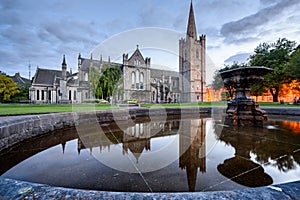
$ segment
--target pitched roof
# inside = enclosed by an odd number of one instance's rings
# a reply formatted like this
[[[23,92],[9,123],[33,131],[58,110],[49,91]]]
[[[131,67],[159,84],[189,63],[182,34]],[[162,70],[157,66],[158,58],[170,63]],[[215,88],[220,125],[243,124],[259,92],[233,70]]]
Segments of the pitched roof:
[[[20,84],[31,84],[31,81],[28,79],[20,76],[20,73],[17,73],[13,76],[11,76],[12,79],[15,83]]]
[[[81,58],[82,62],[81,69],[83,71],[88,71],[91,65],[91,61],[92,62],[92,66],[99,68],[100,68],[102,64],[103,65],[107,64],[111,66],[118,66],[120,67],[124,64],[111,62],[110,63],[106,61],[102,61],[102,62],[99,60],[93,60],[86,58]]]
[[[82,62],[81,67],[82,65],[81,70],[85,71],[89,69],[91,64],[92,61],[92,65],[95,67],[100,67],[101,65],[101,64],[100,60],[93,60],[85,58],[81,58]]]
[[[152,68],[150,68],[151,74],[151,78],[158,78],[162,77],[163,74],[166,77],[170,76],[173,77],[179,77],[179,72],[176,71],[164,70]]]
[[[137,57],[143,60],[144,62],[145,60],[143,56],[138,48],[138,45],[137,48],[135,51],[128,60],[130,61],[133,57]]]
[[[55,81],[56,77],[61,77],[62,75],[62,71],[58,70],[54,70],[48,69],[37,68],[37,69],[34,80],[32,84],[45,85],[49,86],[53,86],[53,85]]]

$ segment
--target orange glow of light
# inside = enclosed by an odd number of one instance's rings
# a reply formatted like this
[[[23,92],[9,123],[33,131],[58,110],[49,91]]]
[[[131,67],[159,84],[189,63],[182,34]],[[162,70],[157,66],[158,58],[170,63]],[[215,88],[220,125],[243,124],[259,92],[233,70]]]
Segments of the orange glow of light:
[[[283,121],[283,125],[287,127],[289,129],[293,131],[294,133],[299,134],[300,134],[300,122],[288,121]]]

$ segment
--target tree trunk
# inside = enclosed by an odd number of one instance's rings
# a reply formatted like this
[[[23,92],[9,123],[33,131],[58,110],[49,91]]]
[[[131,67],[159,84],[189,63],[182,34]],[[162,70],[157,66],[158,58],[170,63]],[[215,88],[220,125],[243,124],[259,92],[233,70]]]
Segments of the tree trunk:
[[[273,87],[275,88],[270,88],[270,93],[272,94],[273,98],[273,102],[278,102],[279,88],[280,87]]]

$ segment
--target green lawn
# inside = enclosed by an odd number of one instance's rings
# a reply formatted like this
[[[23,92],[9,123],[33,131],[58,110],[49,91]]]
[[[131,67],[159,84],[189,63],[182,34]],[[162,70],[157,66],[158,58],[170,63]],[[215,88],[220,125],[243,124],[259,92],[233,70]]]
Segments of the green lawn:
[[[33,114],[42,113],[65,112],[86,111],[89,110],[101,110],[118,109],[118,106],[113,106],[109,104],[0,104],[0,116],[6,115],[10,115]],[[202,103],[196,103],[174,104],[141,104],[142,107],[175,107],[196,106],[221,106],[226,107],[228,103],[224,102],[204,102]],[[261,108],[267,107],[298,108],[300,109],[300,105],[283,104],[268,102],[258,102]]]
[[[31,114],[43,113],[64,112],[83,111],[88,110],[102,110],[115,109],[119,107],[115,106],[111,106],[110,104],[0,104],[0,115],[10,115]]]

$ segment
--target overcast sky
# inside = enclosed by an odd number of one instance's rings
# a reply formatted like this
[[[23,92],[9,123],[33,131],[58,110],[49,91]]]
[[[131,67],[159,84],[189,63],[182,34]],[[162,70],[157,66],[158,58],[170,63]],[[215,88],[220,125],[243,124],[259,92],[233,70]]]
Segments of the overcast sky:
[[[0,0],[0,70],[10,75],[20,71],[22,76],[28,77],[28,65],[31,64],[31,76],[33,76],[37,66],[43,68],[60,69],[63,55],[66,55],[68,67],[77,70],[77,59],[79,51],[85,57],[89,57],[91,52],[99,45],[117,35],[133,30],[148,27],[156,27],[185,35],[190,2],[190,0],[127,0],[51,0]],[[208,65],[210,72],[214,68],[220,68],[233,61],[245,62],[256,46],[262,42],[273,42],[283,37],[300,43],[300,0],[193,0],[194,9],[198,35],[206,33],[207,41],[207,53],[214,66]],[[161,59],[153,56],[150,62],[160,64]],[[133,41],[132,48],[136,49],[136,43]],[[145,37],[151,40],[151,33]],[[146,54],[142,52],[145,58]]]

